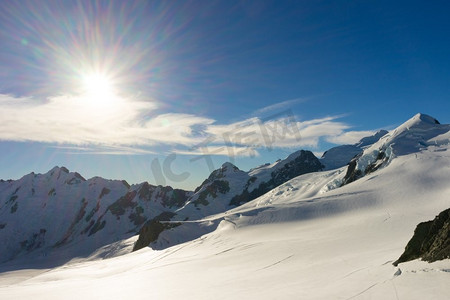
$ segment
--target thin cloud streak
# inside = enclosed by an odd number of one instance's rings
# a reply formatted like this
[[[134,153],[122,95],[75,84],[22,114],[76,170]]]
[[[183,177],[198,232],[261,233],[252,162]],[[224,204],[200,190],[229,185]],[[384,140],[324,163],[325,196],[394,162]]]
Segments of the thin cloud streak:
[[[327,141],[331,143],[338,144],[354,144],[361,140],[363,137],[372,136],[377,131],[347,131],[335,136],[330,136],[326,138]]]
[[[157,154],[159,154],[155,151],[135,147],[113,146],[98,146],[94,147],[64,146],[56,145],[58,146],[51,146],[49,147],[65,151],[66,154],[77,154],[81,155],[85,154],[92,155],[134,155]]]
[[[272,113],[274,111],[279,111],[289,107],[291,107],[296,104],[302,103],[308,101],[308,98],[295,98],[297,99],[293,99],[280,102],[261,108],[257,110],[252,115],[257,116],[268,113]]]
[[[63,149],[72,154],[106,154],[110,155],[131,154],[155,154],[151,147],[170,146],[171,152],[189,155],[212,155],[235,156],[259,156],[257,149],[288,148],[310,147],[316,150],[321,139],[336,144],[357,142],[360,138],[372,134],[372,131],[348,131],[350,126],[337,120],[343,116],[329,116],[322,118],[298,121],[292,114],[275,114],[273,119],[262,119],[255,117],[228,124],[217,124],[214,119],[190,114],[171,113],[157,114],[158,103],[154,101],[141,101],[116,97],[107,102],[99,103],[81,96],[68,95],[49,98],[45,101],[36,101],[31,98],[17,98],[7,95],[0,95],[0,140],[41,142],[51,144],[57,144],[57,148]],[[270,107],[284,108],[295,99],[279,103]]]

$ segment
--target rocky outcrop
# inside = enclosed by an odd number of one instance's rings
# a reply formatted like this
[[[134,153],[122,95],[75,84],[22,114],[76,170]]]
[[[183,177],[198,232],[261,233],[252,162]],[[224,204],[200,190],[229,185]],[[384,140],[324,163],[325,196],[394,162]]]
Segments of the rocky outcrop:
[[[171,229],[180,225],[179,223],[167,223],[167,221],[171,219],[175,214],[171,212],[165,212],[149,221],[143,226],[139,232],[139,237],[134,246],[132,251],[136,251],[143,248],[147,246],[158,239],[160,233],[167,229]]]
[[[356,167],[358,162],[359,156],[355,157],[348,165],[347,171],[342,183],[342,187],[343,186],[352,182],[370,173],[374,172],[387,163],[389,158],[386,156],[385,152],[381,151],[377,154],[375,161],[371,163],[365,168],[364,172]]]
[[[249,192],[248,187],[253,179],[254,182],[256,177],[251,177],[247,183],[246,188],[242,193],[233,197],[230,202],[230,205],[238,206],[257,198],[274,188],[300,175],[313,172],[321,171],[324,167],[311,151],[300,150],[299,152],[293,154],[295,158],[289,160],[289,157],[282,167],[275,170],[271,173],[270,180],[263,182],[255,189]]]
[[[432,262],[450,258],[450,208],[449,208],[438,215],[434,220],[420,223],[416,228],[413,236],[407,245],[404,252],[396,262],[392,263],[396,266],[400,263],[420,258],[425,261]]]

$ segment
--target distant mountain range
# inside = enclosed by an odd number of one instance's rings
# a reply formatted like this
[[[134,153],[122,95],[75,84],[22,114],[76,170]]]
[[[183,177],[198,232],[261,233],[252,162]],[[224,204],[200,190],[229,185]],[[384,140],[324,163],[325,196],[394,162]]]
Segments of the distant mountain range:
[[[153,220],[170,221],[198,220],[210,215],[220,213],[253,200],[291,179],[303,174],[345,166],[349,161],[388,132],[381,131],[373,136],[364,138],[358,144],[339,146],[328,150],[321,159],[316,158],[312,152],[304,150],[295,151],[285,159],[251,169],[247,172],[240,170],[231,163],[226,163],[216,170],[194,191],[187,191],[166,186],[155,186],[146,182],[139,184],[129,185],[126,181],[112,180],[95,177],[87,180],[76,172],[70,172],[66,167],[55,167],[44,174],[31,173],[18,180],[0,180],[0,241],[0,262],[37,251],[40,255],[48,255],[62,249],[65,255],[72,256],[86,255],[105,245],[137,234],[146,223],[151,224]]]

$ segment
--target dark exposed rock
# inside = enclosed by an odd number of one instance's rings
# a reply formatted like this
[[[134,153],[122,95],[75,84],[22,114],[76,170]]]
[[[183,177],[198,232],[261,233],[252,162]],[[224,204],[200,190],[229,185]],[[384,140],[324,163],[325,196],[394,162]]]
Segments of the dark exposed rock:
[[[59,169],[62,171],[66,173],[69,173],[69,170],[65,167],[63,166]]]
[[[168,207],[170,208],[175,207],[181,207],[187,202],[188,198],[189,192],[179,189],[173,189],[172,192],[171,196],[166,199],[163,203]]]
[[[365,171],[365,174],[369,174],[376,171],[377,170],[386,162],[388,158],[386,156],[385,152],[381,151],[380,151],[377,156],[376,161],[368,165]]]
[[[342,185],[343,186],[354,181],[358,179],[362,176],[362,174],[361,170],[357,169],[356,170],[357,162],[357,158],[353,158],[348,165],[346,175],[345,175],[343,180]]]
[[[81,232],[81,234],[86,234],[92,227],[95,223],[95,221],[93,220],[91,220],[87,227],[84,228]]]
[[[160,198],[163,205],[170,208],[175,207],[179,208],[185,204],[188,199],[190,192],[183,190],[179,189],[175,189],[169,186],[160,186],[156,187],[146,182],[144,182],[141,186],[138,193],[139,199],[149,201],[151,200],[153,195],[156,193],[156,198]]]
[[[119,216],[124,214],[126,209],[129,208],[134,208],[137,204],[138,203],[132,201],[135,197],[137,193],[136,191],[133,191],[129,192],[120,198],[115,202],[108,207],[108,210],[110,210],[112,214],[119,218]]]
[[[405,248],[405,250],[398,260],[393,263],[396,267],[400,263],[420,258],[425,261],[432,262],[450,258],[450,209],[447,209],[439,214],[434,220],[420,223],[416,228],[413,236]]]
[[[214,198],[218,197],[217,196],[218,191],[219,192],[223,194],[227,193],[230,189],[229,184],[229,182],[224,180],[214,180],[211,184],[206,186],[204,190],[200,192],[199,196],[197,200],[193,201],[194,205],[197,206],[201,204],[207,206],[209,203],[206,199],[208,195],[210,195]]]
[[[302,150],[296,153],[296,158],[284,164],[281,168],[276,170],[271,173],[271,178],[269,181],[261,183],[258,187],[250,192],[248,190],[249,185],[257,179],[252,176],[247,183],[246,188],[241,194],[237,195],[231,199],[230,204],[237,206],[250,201],[266,193],[272,189],[286,182],[291,179],[303,174],[314,172],[321,171],[324,167],[313,153],[309,151]]]
[[[341,186],[343,186],[357,180],[358,179],[377,170],[384,165],[388,161],[388,157],[386,155],[384,151],[380,151],[377,156],[376,160],[368,165],[365,169],[364,172],[361,170],[356,168],[357,166],[357,162],[360,157],[361,156],[358,156],[351,160],[349,164]]]
[[[100,199],[104,196],[110,193],[110,189],[104,187],[101,192],[99,196],[99,200]]]
[[[349,145],[342,145],[334,147],[324,152],[321,158],[321,162],[325,165],[326,170],[336,169],[348,165],[351,160],[356,157],[362,155],[364,148],[369,146],[375,143],[389,132],[385,130],[380,130],[373,135],[363,138],[357,143]]]
[[[56,194],[55,188],[53,188],[48,192],[48,196],[55,196]]]
[[[98,199],[96,204],[97,205],[93,208],[85,218],[85,221],[90,221],[90,219],[95,215],[93,214],[97,213],[100,208],[100,203]]]
[[[74,172],[74,176],[82,181],[86,181],[86,179],[81,175],[77,172]]]
[[[162,221],[170,221],[176,214],[176,213],[168,211],[164,212],[163,212],[154,218],[153,219],[153,220]]]
[[[170,208],[177,207],[177,208],[181,207],[187,202],[190,192],[184,191],[186,190],[176,189],[171,188],[173,187],[167,186],[159,186],[160,190],[158,196],[160,198],[163,205]]]
[[[88,203],[84,197],[81,201],[81,206],[75,218],[70,225],[69,228],[64,235],[62,239],[55,244],[55,247],[58,247],[66,243],[70,238],[74,230],[74,228],[78,222],[82,220],[86,213],[86,208],[88,204]]]
[[[143,215],[144,210],[141,206],[137,206],[139,207],[136,207],[134,212],[133,212],[129,215],[129,219],[137,226],[141,225],[147,220],[146,216]]]
[[[274,187],[278,186],[282,184],[291,179],[303,174],[320,171],[324,167],[313,153],[305,150],[301,150],[298,156],[293,160],[287,163],[280,169],[276,171],[272,172],[271,176],[273,180]]]
[[[147,246],[158,239],[160,233],[167,229],[171,229],[180,225],[180,223],[162,223],[169,220],[176,214],[171,212],[163,212],[158,216],[149,221],[143,226],[139,232],[139,237],[134,246],[132,251],[136,251],[143,248]]]
[[[10,212],[11,213],[15,213],[17,211],[18,207],[18,203],[17,202],[11,207]]]
[[[28,251],[28,252],[41,247],[45,244],[45,239],[46,229],[41,228],[39,232],[37,233],[33,233],[32,236],[31,235],[29,239],[20,242],[21,249],[24,250]]]
[[[150,199],[155,188],[155,187],[146,182],[144,182],[140,188],[139,192],[138,194],[140,199],[146,200],[150,200]]]
[[[11,196],[7,203],[11,203],[15,201],[18,197],[17,195],[13,195],[15,196]]]
[[[129,183],[125,180],[122,180],[123,185],[128,188],[130,188],[131,187]]]
[[[94,234],[104,228],[106,224],[106,222],[104,219],[103,221],[97,220],[94,225],[91,229],[88,235],[89,236],[93,235]]]

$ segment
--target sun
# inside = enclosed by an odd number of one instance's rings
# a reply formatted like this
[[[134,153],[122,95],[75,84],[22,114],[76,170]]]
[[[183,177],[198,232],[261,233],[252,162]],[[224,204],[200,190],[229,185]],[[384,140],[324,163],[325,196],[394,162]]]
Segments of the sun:
[[[110,118],[112,116],[117,114],[123,108],[126,103],[118,88],[118,81],[116,77],[112,75],[114,73],[103,72],[98,70],[94,71],[91,70],[84,73],[80,72],[77,83],[78,85],[78,96],[76,102],[77,107],[82,111],[92,117],[94,117],[99,120]]]
[[[89,73],[82,76],[82,86],[83,94],[88,97],[92,100],[99,102],[108,102],[108,98],[109,99],[113,98],[115,94],[115,90],[113,82],[111,78],[104,74],[100,73]]]

